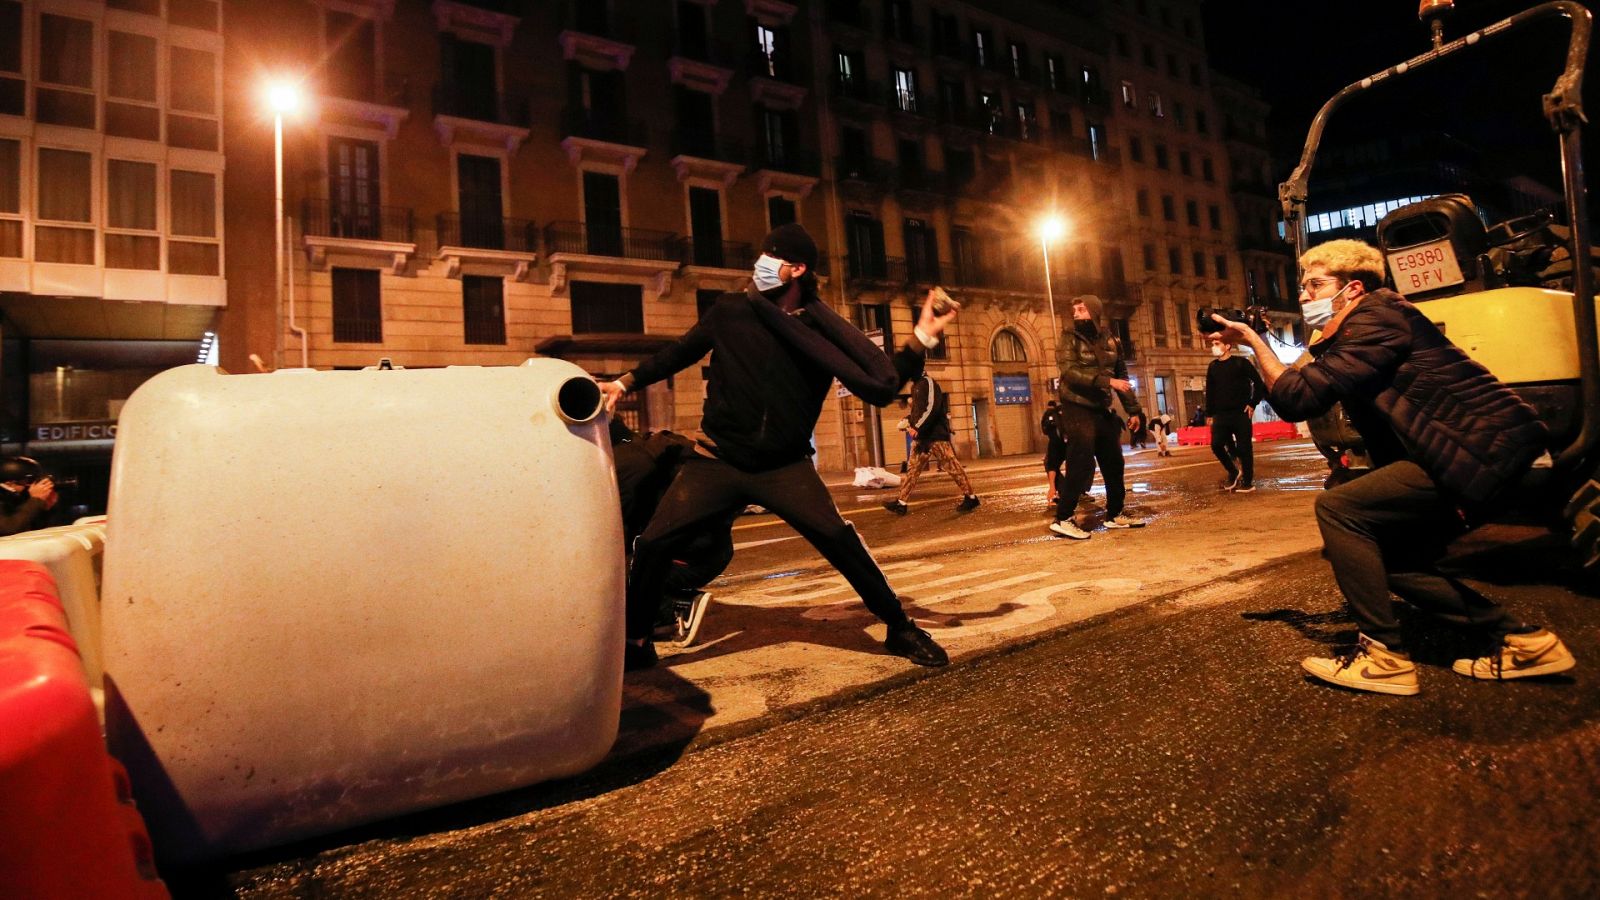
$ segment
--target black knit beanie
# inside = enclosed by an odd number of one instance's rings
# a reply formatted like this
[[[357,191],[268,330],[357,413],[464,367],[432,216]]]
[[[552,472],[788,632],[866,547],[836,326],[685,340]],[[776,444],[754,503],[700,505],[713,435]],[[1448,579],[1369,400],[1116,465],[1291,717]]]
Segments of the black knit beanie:
[[[818,249],[814,241],[802,226],[797,223],[788,223],[773,229],[762,241],[761,252],[787,262],[806,265],[808,272],[815,269],[818,257]]]

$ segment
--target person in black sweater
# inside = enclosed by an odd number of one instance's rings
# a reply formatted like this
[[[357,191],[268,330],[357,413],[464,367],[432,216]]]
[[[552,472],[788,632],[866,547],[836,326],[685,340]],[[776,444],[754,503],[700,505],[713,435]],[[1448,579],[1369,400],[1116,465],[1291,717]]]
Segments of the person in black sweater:
[[[908,510],[907,500],[930,459],[934,458],[963,492],[963,498],[956,507],[956,512],[965,513],[978,507],[980,502],[972,487],[964,468],[957,458],[951,444],[948,411],[948,396],[931,375],[924,373],[913,390],[912,404],[907,424],[908,433],[914,440],[914,454],[896,499],[884,503],[885,508],[898,515],[905,515]]]
[[[660,381],[711,354],[702,419],[693,454],[686,459],[635,545],[628,586],[626,667],[643,668],[656,662],[650,632],[678,537],[751,503],[763,506],[793,527],[841,572],[867,605],[888,627],[885,650],[924,666],[941,666],[949,661],[944,650],[909,618],[853,526],[841,517],[811,460],[811,436],[833,380],[878,407],[894,401],[902,385],[921,374],[926,353],[956,313],[934,314],[932,291],[924,302],[913,340],[890,358],[818,297],[813,269],[819,252],[801,225],[788,223],[765,237],[750,287],[721,296],[686,335],[615,381],[600,384],[609,411],[624,393]]]
[[[1266,390],[1257,368],[1250,360],[1235,354],[1233,345],[1214,334],[1209,340],[1215,359],[1209,365],[1206,378],[1206,413],[1211,432],[1211,448],[1227,473],[1222,490],[1240,493],[1253,492],[1253,468],[1252,419],[1254,410],[1264,397]]]

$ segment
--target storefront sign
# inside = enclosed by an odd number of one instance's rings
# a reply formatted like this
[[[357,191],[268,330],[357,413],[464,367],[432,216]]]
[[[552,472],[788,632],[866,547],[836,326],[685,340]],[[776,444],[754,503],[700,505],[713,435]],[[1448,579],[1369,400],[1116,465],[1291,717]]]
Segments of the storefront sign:
[[[118,423],[114,420],[35,424],[32,429],[33,433],[30,443],[34,444],[56,442],[101,440],[114,440]]]
[[[1031,403],[1031,385],[1028,375],[996,375],[993,377],[995,402],[998,405],[1022,405]]]

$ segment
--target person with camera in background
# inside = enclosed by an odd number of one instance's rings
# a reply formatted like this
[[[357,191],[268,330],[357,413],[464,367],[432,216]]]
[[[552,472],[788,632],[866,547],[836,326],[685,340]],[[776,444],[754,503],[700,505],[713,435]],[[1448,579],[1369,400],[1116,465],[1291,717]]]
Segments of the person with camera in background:
[[[1265,395],[1265,386],[1254,364],[1242,356],[1234,353],[1234,346],[1214,333],[1207,338],[1214,358],[1207,369],[1205,395],[1212,451],[1224,467],[1226,474],[1222,490],[1247,494],[1253,491],[1253,444],[1252,421],[1254,411]]]
[[[1078,502],[1091,486],[1097,461],[1106,488],[1106,529],[1143,528],[1144,522],[1123,512],[1125,498],[1124,465],[1120,440],[1122,420],[1112,408],[1113,391],[1129,418],[1129,428],[1142,427],[1143,410],[1137,401],[1115,338],[1100,326],[1102,303],[1095,295],[1083,295],[1072,299],[1072,330],[1064,332],[1058,344],[1057,359],[1060,372],[1060,428],[1066,443],[1066,475],[1060,480],[1055,519],[1049,528],[1056,535],[1082,541],[1091,536],[1075,519]]]
[[[666,574],[679,538],[750,504],[763,506],[795,529],[841,572],[871,612],[887,625],[885,651],[924,666],[945,666],[949,657],[928,632],[914,624],[853,526],[841,516],[813,464],[811,438],[834,380],[877,407],[893,402],[902,386],[922,373],[927,353],[960,308],[936,289],[928,291],[911,339],[891,357],[830,307],[817,292],[818,247],[802,226],[790,222],[765,236],[747,289],[722,295],[687,334],[616,380],[599,384],[609,413],[624,394],[662,380],[711,354],[700,433],[635,545],[627,590],[625,668],[639,670],[658,661],[651,637]]]
[[[1324,491],[1314,506],[1327,560],[1360,630],[1355,650],[1332,658],[1306,658],[1300,665],[1313,678],[1350,689],[1409,696],[1419,692],[1416,666],[1408,654],[1390,593],[1441,620],[1476,630],[1485,639],[1486,656],[1455,660],[1452,671],[1473,679],[1500,680],[1552,674],[1573,668],[1575,660],[1557,636],[1547,629],[1523,623],[1497,603],[1437,569],[1447,547],[1468,525],[1518,493],[1518,482],[1545,453],[1548,434],[1534,409],[1447,339],[1425,314],[1383,285],[1384,260],[1377,249],[1354,239],[1321,243],[1302,256],[1301,308],[1308,326],[1322,329],[1307,364],[1294,369],[1279,361],[1252,327],[1215,316],[1223,341],[1251,345],[1274,409],[1287,421],[1302,421],[1340,403],[1374,459],[1372,473]]]
[[[59,497],[53,478],[47,474],[39,463],[30,457],[7,457],[0,464],[0,536],[5,536],[42,527],[41,520],[57,504]]]

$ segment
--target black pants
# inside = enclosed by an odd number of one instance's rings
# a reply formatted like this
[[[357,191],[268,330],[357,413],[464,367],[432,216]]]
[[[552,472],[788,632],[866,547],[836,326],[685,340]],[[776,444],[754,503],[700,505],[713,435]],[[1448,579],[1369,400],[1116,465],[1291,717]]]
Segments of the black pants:
[[[1072,403],[1062,403],[1059,426],[1066,440],[1066,474],[1064,480],[1058,480],[1057,521],[1072,519],[1079,499],[1092,485],[1097,460],[1106,490],[1106,516],[1111,519],[1121,514],[1125,499],[1124,464],[1120,442],[1121,423],[1109,410],[1098,411]]]
[[[1218,460],[1223,464],[1230,482],[1237,476],[1241,476],[1240,486],[1250,486],[1253,482],[1253,451],[1251,418],[1242,410],[1235,412],[1213,414],[1211,428],[1211,447]]]
[[[1525,633],[1537,629],[1523,624],[1503,608],[1454,578],[1441,574],[1436,567],[1448,544],[1465,529],[1454,507],[1428,475],[1413,462],[1399,462],[1380,467],[1369,474],[1324,492],[1315,503],[1316,516],[1335,577],[1363,634],[1394,650],[1405,651],[1390,592],[1443,620],[1481,630],[1488,637],[1497,641],[1509,633]]]
[[[899,600],[852,525],[841,517],[816,470],[807,459],[765,472],[747,472],[721,461],[697,456],[685,462],[660,502],[647,527],[635,543],[627,593],[626,633],[631,640],[650,637],[665,581],[673,562],[673,548],[682,546],[681,536],[752,503],[763,506],[790,525],[836,567],[875,615],[892,627],[908,622]]]

